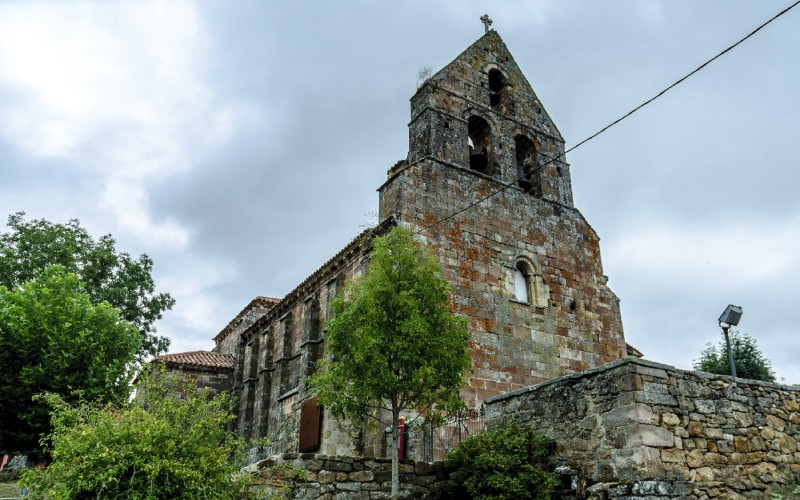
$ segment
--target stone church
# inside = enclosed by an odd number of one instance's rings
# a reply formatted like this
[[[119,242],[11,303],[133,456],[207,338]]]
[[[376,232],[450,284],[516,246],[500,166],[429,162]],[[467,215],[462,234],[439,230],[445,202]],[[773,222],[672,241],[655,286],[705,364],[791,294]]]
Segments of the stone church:
[[[236,429],[244,439],[266,438],[274,452],[296,451],[338,455],[380,456],[380,438],[365,436],[345,422],[334,420],[307,395],[305,382],[324,353],[330,299],[343,293],[345,281],[366,272],[371,238],[398,224],[413,228],[441,262],[444,276],[453,286],[452,308],[470,321],[472,372],[461,394],[468,407],[479,408],[485,399],[567,374],[594,368],[635,352],[624,340],[618,299],[609,288],[602,267],[598,236],[573,203],[570,168],[564,156],[564,139],[496,31],[490,30],[451,62],[420,85],[412,97],[408,156],[390,168],[379,192],[379,225],[358,236],[281,299],[256,297],[215,338],[214,351],[168,354],[153,360],[193,376],[200,385],[233,392],[236,402]]]

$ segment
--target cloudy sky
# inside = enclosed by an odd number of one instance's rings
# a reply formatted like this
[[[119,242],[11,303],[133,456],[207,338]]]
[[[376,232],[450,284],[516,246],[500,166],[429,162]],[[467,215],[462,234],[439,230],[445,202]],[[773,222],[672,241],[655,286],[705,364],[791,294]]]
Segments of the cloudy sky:
[[[0,218],[17,211],[59,222],[76,217],[95,236],[111,232],[121,250],[153,257],[159,290],[171,292],[178,304],[159,324],[159,332],[172,338],[172,352],[212,348],[211,338],[256,295],[282,297],[372,221],[386,170],[407,153],[409,102],[421,67],[441,68],[484,33],[478,17],[487,12],[570,147],[657,92],[755,28],[791,3],[720,0],[540,1],[222,1],[5,1],[0,9]],[[800,291],[800,163],[796,155],[800,119],[800,8],[795,9],[664,97],[570,155],[575,203],[600,235],[606,274],[621,303],[627,340],[652,359],[688,369],[706,343],[721,339],[716,320],[728,302],[745,307],[740,329],[753,335],[785,383],[800,383]]]

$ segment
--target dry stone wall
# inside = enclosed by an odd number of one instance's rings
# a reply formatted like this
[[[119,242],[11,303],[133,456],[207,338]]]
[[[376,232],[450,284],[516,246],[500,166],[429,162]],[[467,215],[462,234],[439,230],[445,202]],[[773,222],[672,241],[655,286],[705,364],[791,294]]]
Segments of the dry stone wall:
[[[492,429],[514,420],[533,427],[557,441],[557,463],[574,471],[577,496],[583,498],[636,497],[651,498],[768,498],[771,493],[790,491],[800,482],[800,388],[677,369],[669,366],[629,357],[596,369],[567,376],[487,400],[487,427]]]
[[[333,456],[306,454],[285,454],[268,458],[250,466],[246,469],[253,477],[255,484],[252,490],[265,498],[300,498],[326,500],[331,499],[389,499],[391,490],[391,459]],[[401,460],[399,465],[400,477],[400,498],[439,498],[445,481],[440,463],[416,462],[409,460]]]

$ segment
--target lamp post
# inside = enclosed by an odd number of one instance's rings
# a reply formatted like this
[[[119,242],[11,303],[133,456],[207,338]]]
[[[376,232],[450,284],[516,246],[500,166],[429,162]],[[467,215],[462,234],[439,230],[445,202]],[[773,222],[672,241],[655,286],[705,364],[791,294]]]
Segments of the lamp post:
[[[731,374],[733,377],[737,377],[729,336],[729,327],[738,325],[743,312],[742,307],[729,304],[723,312],[718,321],[719,325],[722,329],[725,337],[727,348],[728,357]]]

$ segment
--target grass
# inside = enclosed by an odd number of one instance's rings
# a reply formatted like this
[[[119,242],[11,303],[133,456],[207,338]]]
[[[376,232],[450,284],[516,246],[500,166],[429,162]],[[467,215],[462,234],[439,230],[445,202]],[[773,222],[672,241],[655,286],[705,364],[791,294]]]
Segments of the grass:
[[[0,483],[0,498],[12,497],[13,498],[17,496],[18,488],[15,482],[8,483]]]

